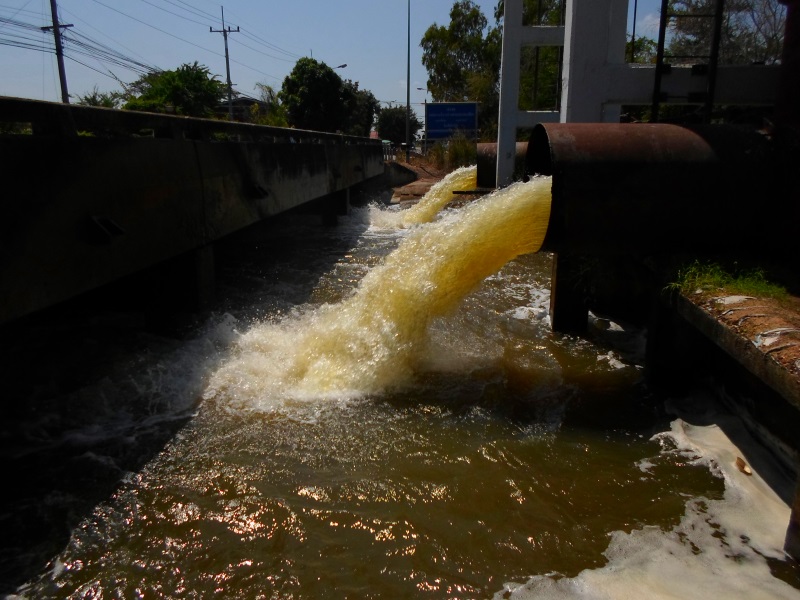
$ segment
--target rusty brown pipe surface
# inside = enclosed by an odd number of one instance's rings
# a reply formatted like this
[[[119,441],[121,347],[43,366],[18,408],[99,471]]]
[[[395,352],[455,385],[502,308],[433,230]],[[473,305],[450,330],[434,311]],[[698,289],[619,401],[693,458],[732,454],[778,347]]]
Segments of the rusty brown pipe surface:
[[[526,155],[529,173],[552,175],[552,207],[548,230],[542,250],[603,255],[695,252],[700,251],[714,253],[767,248],[765,241],[769,227],[784,229],[781,202],[776,185],[774,148],[771,139],[757,131],[729,126],[688,127],[666,124],[626,124],[562,123],[536,125]]]
[[[497,143],[477,143],[477,187],[486,189],[491,188],[496,188],[497,148]],[[525,164],[528,146],[528,142],[516,142],[515,153],[515,158],[514,179],[521,179],[525,173]]]

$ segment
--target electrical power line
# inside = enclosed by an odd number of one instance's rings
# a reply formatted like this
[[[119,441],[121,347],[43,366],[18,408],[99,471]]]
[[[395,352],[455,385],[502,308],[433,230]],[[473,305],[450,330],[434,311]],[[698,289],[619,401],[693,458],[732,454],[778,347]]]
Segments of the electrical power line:
[[[259,36],[245,28],[239,22],[240,31],[243,35],[252,41],[264,46],[270,50],[294,59],[300,59],[302,55],[287,50]],[[191,6],[183,0],[161,0],[167,3],[177,6],[176,2],[191,8],[197,16],[203,16],[216,21],[216,16]],[[229,20],[234,25],[238,24]]]
[[[61,10],[70,16],[73,20],[77,21],[86,27],[96,32],[105,38],[110,40],[114,43],[142,61],[148,60],[140,54],[121,43],[115,38],[98,29],[76,15],[62,7]],[[156,71],[162,70],[157,66],[153,65],[149,70]],[[131,59],[132,63],[133,59]]]
[[[224,55],[189,41],[151,24],[126,13],[118,9],[97,0],[92,0],[96,3],[108,9],[118,13],[139,23],[192,46],[220,57],[224,57]]]
[[[204,23],[187,17],[164,8],[148,0],[140,0],[143,2],[157,9],[187,21],[204,26],[208,26],[208,22]]]
[[[256,35],[252,33],[247,30],[242,30],[243,35],[251,40],[261,44],[274,51],[284,54],[289,58],[298,59],[302,57],[302,55],[287,51],[274,44],[271,43]]]
[[[108,46],[94,40],[78,32],[71,32],[66,38],[70,43],[70,47],[75,53],[84,55],[95,59],[101,62],[108,63],[120,66],[143,75],[158,69],[149,64],[143,62],[129,57]]]
[[[121,44],[114,38],[94,27],[70,11],[62,11],[69,13],[70,18],[82,23],[82,27],[88,28],[111,40],[111,44],[103,43],[83,33],[65,29],[64,25],[57,25],[64,43],[63,56],[75,63],[122,83],[109,67],[123,68],[139,75],[162,70],[142,56]],[[38,25],[22,19],[37,21],[42,17],[41,13],[26,8],[32,0],[27,0],[20,8],[0,4],[0,12],[5,12],[11,16],[0,16],[0,45],[53,54],[53,44],[47,44],[41,33],[42,28]],[[142,0],[145,4],[191,23],[208,26],[208,22],[217,23],[217,17],[182,0]],[[292,62],[301,56],[276,45],[249,31],[237,26],[243,38],[253,45],[232,37],[233,42],[251,51],[274,60]],[[97,4],[151,29],[206,52],[221,57],[225,55],[184,38],[100,0],[92,0]],[[280,78],[238,60],[228,57],[227,61],[276,81]],[[87,59],[98,63],[95,68]]]
[[[208,18],[212,21],[216,22],[216,16],[210,13],[204,11],[189,4],[183,0],[163,0],[167,3],[182,9],[195,15],[196,16]]]
[[[195,17],[206,19],[206,22],[202,22],[184,15],[167,9],[158,5],[150,0],[141,0],[142,2],[160,10],[189,22],[206,26],[210,26],[216,23],[216,17],[210,14],[190,6],[184,2],[178,0],[179,4],[171,0],[160,0],[167,4],[189,13]],[[257,43],[274,52],[284,55],[291,58],[284,58],[259,50],[241,42],[236,42],[253,51],[273,59],[291,62],[291,59],[299,59],[300,55],[295,54],[267,41],[260,37],[245,30],[242,30],[240,26],[236,24],[237,32],[244,34],[248,39]]]
[[[143,74],[159,69],[154,66],[126,55],[73,29],[62,34],[65,43],[64,50],[65,56],[84,66],[87,66],[74,58],[71,54],[86,56],[107,63],[123,67],[139,74]],[[4,45],[50,53],[54,52],[53,45],[43,42],[41,33],[42,27],[15,19],[0,16],[0,25],[9,27],[9,29],[0,33],[0,45]]]
[[[20,12],[33,13],[33,11],[24,11],[25,7],[29,4],[31,0],[28,0],[23,6],[18,8],[10,7],[4,5],[0,5],[0,7],[4,8],[8,8],[15,11],[10,18],[14,19]],[[0,23],[0,30],[2,30],[5,25]]]
[[[102,70],[83,61],[79,57],[91,58],[102,64],[122,67],[139,75],[160,69],[143,61],[132,58],[106,44],[97,41],[73,29],[62,33],[64,58],[121,83],[119,79],[110,69]],[[5,29],[0,35],[0,45],[8,46],[50,54],[54,54],[53,45],[45,42],[42,35],[42,27],[13,18],[0,16],[0,26]]]
[[[115,8],[104,3],[99,0],[92,0],[97,4],[116,12],[139,23],[190,45],[219,57],[224,57],[224,55],[184,39],[171,33]],[[231,59],[231,61],[250,70],[274,79],[278,80],[279,78],[236,60]]]
[[[239,45],[264,56],[277,60],[287,62],[296,62],[296,59],[283,58],[264,52],[253,47],[238,40],[234,39],[233,41]],[[246,33],[242,30],[238,31],[242,33]]]

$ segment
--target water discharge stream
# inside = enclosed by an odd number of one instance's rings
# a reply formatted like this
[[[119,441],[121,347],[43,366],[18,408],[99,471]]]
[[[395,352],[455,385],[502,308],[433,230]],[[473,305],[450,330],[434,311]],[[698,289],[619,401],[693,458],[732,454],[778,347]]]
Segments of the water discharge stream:
[[[382,211],[375,213],[373,222],[376,226],[389,227],[405,227],[429,222],[433,220],[445,206],[453,200],[453,193],[459,191],[466,192],[477,188],[477,166],[458,168],[433,185],[418,203],[405,210],[397,212]]]
[[[458,208],[448,207],[454,189],[470,189],[474,170],[458,171],[413,210],[375,207],[355,212],[336,229],[321,230],[298,216],[288,216],[258,242],[228,249],[230,260],[219,270],[231,304],[182,345],[149,343],[146,354],[126,361],[126,368],[70,399],[87,421],[46,444],[54,459],[68,448],[82,468],[120,470],[117,490],[72,527],[68,542],[17,594],[29,599],[100,598],[708,598],[800,598],[798,575],[780,551],[789,512],[781,485],[774,491],[765,482],[789,484],[738,421],[702,393],[668,399],[642,383],[642,332],[607,322],[595,342],[551,333],[547,319],[551,257],[538,253],[549,214],[549,180],[534,178]],[[188,409],[193,417],[141,467],[126,469],[124,457],[156,428]],[[65,511],[72,505],[69,493],[52,491],[43,503]],[[130,407],[147,396],[149,413],[140,419]],[[751,476],[733,466],[739,455],[753,465]]]
[[[424,345],[431,320],[451,312],[471,290],[513,258],[539,249],[546,233],[550,204],[550,180],[542,178],[515,185],[463,208],[456,219],[448,219],[414,231],[378,266],[369,271],[351,297],[334,305],[323,306],[299,320],[254,328],[242,338],[237,349],[238,357],[216,373],[205,397],[212,398],[221,393],[243,400],[240,382],[244,380],[252,382],[246,389],[250,402],[261,403],[266,398],[337,398],[378,393],[407,382],[415,372],[415,365],[424,353]],[[433,193],[444,196],[452,190],[442,186]],[[450,182],[454,187],[464,183],[458,178]]]

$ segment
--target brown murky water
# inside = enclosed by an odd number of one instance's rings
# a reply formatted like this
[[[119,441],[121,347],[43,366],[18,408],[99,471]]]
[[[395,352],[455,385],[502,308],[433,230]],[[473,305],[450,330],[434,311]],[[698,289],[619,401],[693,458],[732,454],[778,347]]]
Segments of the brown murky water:
[[[708,581],[736,581],[746,598],[755,588],[780,597],[800,597],[800,592],[772,577],[766,560],[771,549],[743,524],[741,533],[720,516],[737,509],[715,445],[704,445],[685,419],[673,426],[678,403],[647,389],[641,379],[642,332],[612,326],[601,329],[614,346],[551,333],[546,315],[551,256],[532,253],[545,231],[527,219],[540,219],[550,208],[531,199],[536,182],[470,209],[445,209],[431,224],[401,226],[389,207],[358,210],[335,229],[323,230],[301,218],[288,217],[256,246],[232,251],[221,276],[227,283],[228,306],[182,343],[152,347],[83,395],[90,401],[148,397],[150,415],[104,409],[101,424],[70,430],[88,440],[135,438],[191,412],[191,416],[141,468],[129,470],[98,441],[84,460],[120,470],[120,485],[72,528],[65,548],[18,592],[28,598],[481,598],[510,596],[517,585],[531,581],[536,597],[618,597],[607,590],[627,589],[640,598],[643,567],[630,566],[631,555],[651,564],[686,551],[681,567],[696,589],[707,589]],[[737,551],[731,559],[712,551],[721,541]],[[711,567],[691,568],[697,556],[712,557]],[[786,517],[777,501],[772,521]],[[670,593],[650,582],[654,597]],[[763,499],[757,492],[744,488],[743,497]]]

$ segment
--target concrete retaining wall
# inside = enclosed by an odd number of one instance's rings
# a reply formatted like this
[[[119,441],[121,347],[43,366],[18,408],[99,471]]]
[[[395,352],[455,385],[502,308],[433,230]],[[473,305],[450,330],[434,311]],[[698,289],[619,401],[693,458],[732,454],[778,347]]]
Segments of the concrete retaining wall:
[[[338,202],[342,196],[331,196],[385,172],[380,143],[353,143],[353,139],[327,134],[309,138],[308,132],[283,131],[279,138],[269,129],[270,141],[211,141],[178,135],[170,138],[106,137],[56,134],[0,136],[0,160],[4,173],[4,214],[0,224],[0,323],[49,306],[191,250],[198,249],[259,220],[327,196]],[[195,128],[204,121],[190,120]],[[170,124],[169,116],[160,122]]]

